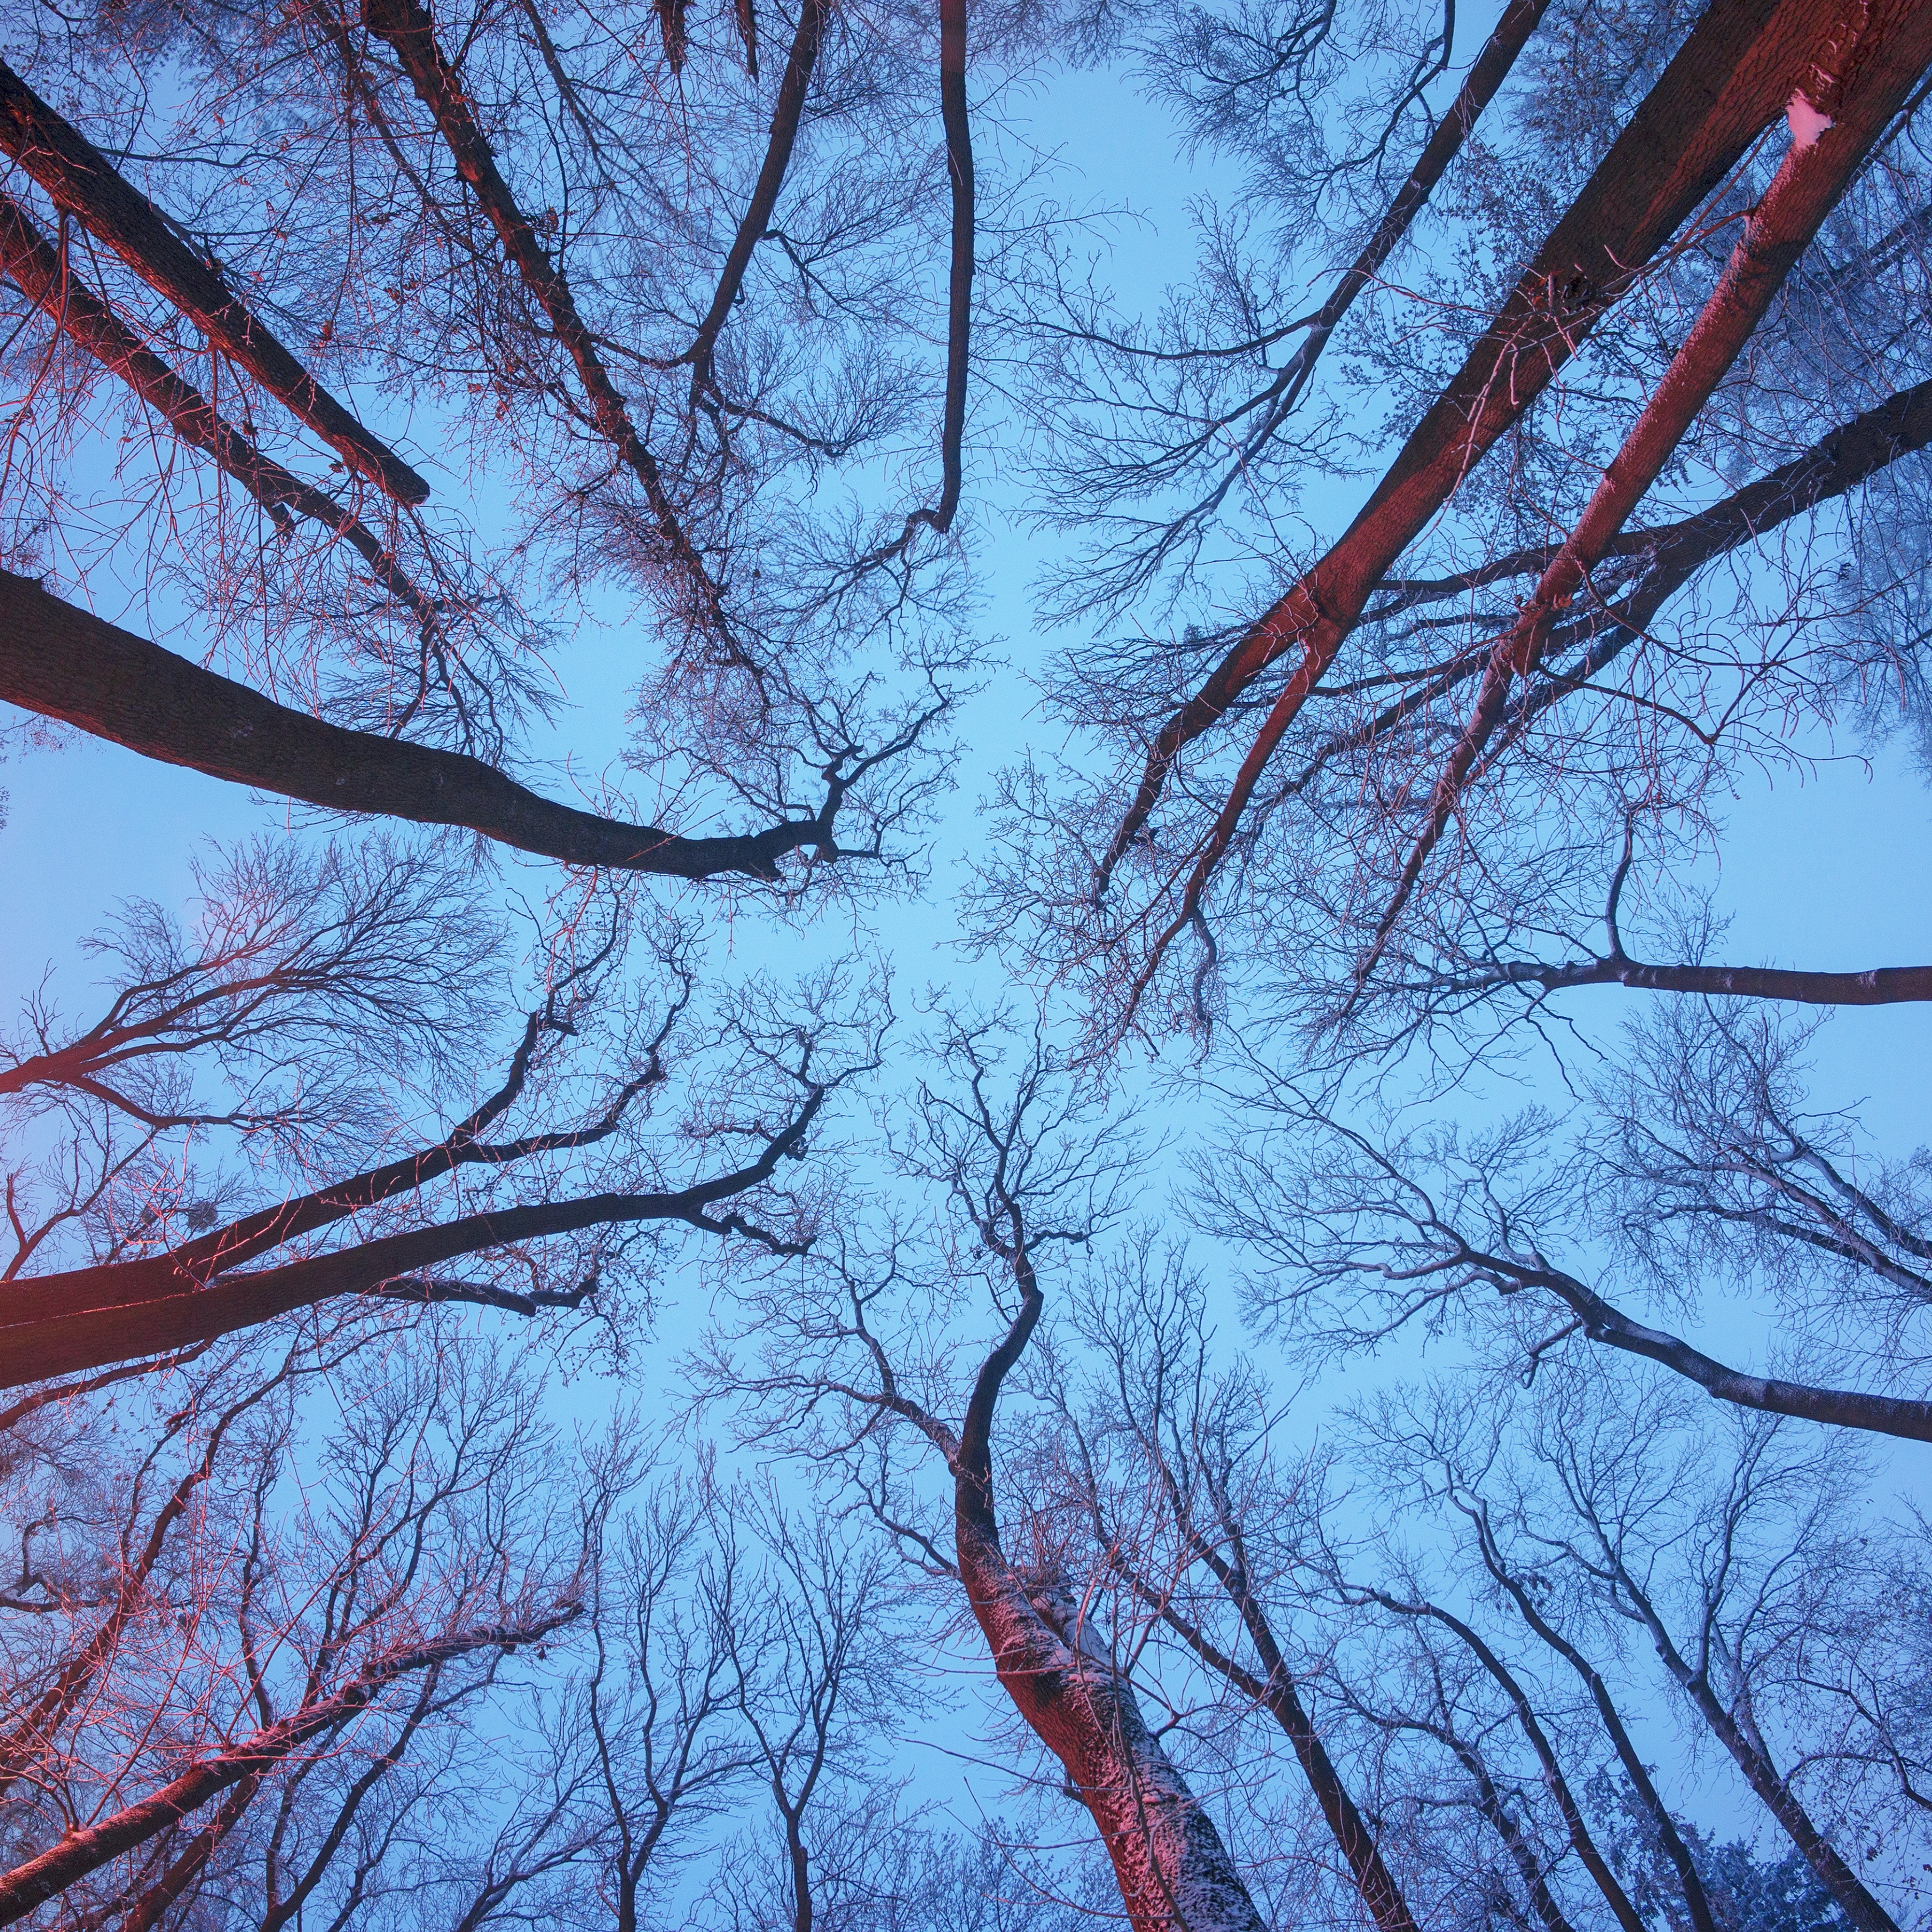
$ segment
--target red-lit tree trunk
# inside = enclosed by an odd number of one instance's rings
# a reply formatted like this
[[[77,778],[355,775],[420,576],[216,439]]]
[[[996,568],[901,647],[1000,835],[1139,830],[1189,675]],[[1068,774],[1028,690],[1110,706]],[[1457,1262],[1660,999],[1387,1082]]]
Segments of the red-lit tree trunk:
[[[956,1484],[955,1529],[958,1572],[1003,1687],[1023,1720],[1064,1768],[1070,1786],[1093,1817],[1106,1845],[1132,1932],[1262,1932],[1263,1923],[1214,1825],[1148,1724],[1131,1687],[1060,1580],[1022,1576],[1004,1552],[992,1496],[991,1430],[999,1392],[1036,1326],[1044,1303],[1024,1246],[1016,1244],[1010,1259],[1022,1305],[1006,1336],[981,1367],[951,1460]]]
[[[1786,104],[1818,49],[1820,22],[1814,0],[1717,0],[1699,22],[1586,185],[1557,224],[1458,374],[1422,418],[1347,532],[1262,616],[1157,736],[1102,869],[1100,886],[1145,826],[1179,752],[1219,722],[1239,696],[1269,666],[1298,647],[1300,656],[1234,782],[1209,851],[1223,851],[1268,758],[1366,608],[1370,595],[1400,555],[1504,432],[1530,407],[1638,274]]]

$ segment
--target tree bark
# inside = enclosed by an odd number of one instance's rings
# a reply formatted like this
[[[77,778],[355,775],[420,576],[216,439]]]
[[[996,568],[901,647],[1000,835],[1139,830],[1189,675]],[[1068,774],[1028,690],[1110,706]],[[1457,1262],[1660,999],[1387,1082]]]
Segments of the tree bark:
[[[1180,749],[1213,727],[1258,674],[1298,645],[1302,656],[1234,786],[1240,802],[1251,791],[1268,754],[1358,621],[1376,584],[1502,433],[1529,407],[1664,244],[1741,158],[1751,140],[1784,110],[1816,41],[1816,0],[1714,0],[1585,188],[1554,228],[1462,367],[1424,416],[1347,532],[1312,569],[1255,622],[1208,680],[1161,730],[1100,875],[1099,890],[1145,825]]]
[[[109,248],[207,337],[331,446],[350,465],[402,504],[419,504],[430,494],[428,484],[314,382],[296,358],[228,290],[218,270],[194,254],[158,209],[116,171],[104,156],[44,101],[4,62],[0,62],[0,148],[25,169],[55,202]]]
[[[992,1500],[990,1430],[999,1390],[1037,1323],[1044,1303],[1031,1265],[1022,1249],[1010,1258],[1022,1297],[1020,1312],[979,1373],[952,1460],[956,1484],[956,1544],[960,1577],[992,1654],[998,1679],[1025,1723],[1063,1766],[1072,1790],[1094,1817],[1108,1854],[1132,1932],[1264,1932],[1264,1925],[1214,1826],[1147,1724],[1131,1688],[1100,1648],[1079,1610],[1050,1578],[1022,1579],[1004,1554]]]
[[[819,818],[779,824],[756,833],[696,839],[603,818],[540,797],[478,758],[337,726],[291,709],[53,598],[31,580],[0,570],[0,698],[150,757],[332,810],[386,815],[416,823],[461,827],[502,844],[574,866],[603,866],[695,880],[730,872],[775,880],[779,858],[806,846],[836,855],[832,819],[843,788],[836,783]]]

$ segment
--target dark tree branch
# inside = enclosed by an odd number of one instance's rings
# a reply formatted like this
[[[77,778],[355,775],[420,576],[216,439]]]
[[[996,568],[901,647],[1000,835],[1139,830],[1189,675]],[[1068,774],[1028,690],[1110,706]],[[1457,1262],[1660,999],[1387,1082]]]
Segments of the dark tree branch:
[[[247,308],[232,297],[218,272],[189,248],[163,214],[118,173],[103,154],[36,94],[11,68],[0,61],[0,146],[63,208],[334,448],[346,462],[404,505],[421,503],[429,494],[428,485],[314,381],[298,361]]]
[[[1546,992],[1606,985],[1723,998],[1739,997],[1825,1005],[1870,1006],[1932,1000],[1932,967],[1904,967],[1842,972],[1699,964],[1652,964],[1613,956],[1588,961],[1546,964],[1532,961],[1506,961],[1450,976],[1428,990],[1455,994],[1514,985],[1535,986]]]
[[[1636,1322],[1574,1276],[1558,1270],[1472,1251],[1466,1258],[1504,1292],[1538,1287],[1556,1295],[1576,1315],[1588,1340],[1660,1363],[1721,1400],[1773,1414],[1919,1441],[1932,1442],[1932,1402],[1817,1387],[1748,1375],[1730,1368],[1676,1336]]]
[[[0,1926],[16,1922],[86,1875],[166,1831],[223,1792],[270,1771],[311,1741],[356,1717],[398,1678],[482,1649],[508,1650],[537,1642],[581,1614],[581,1606],[573,1603],[525,1624],[464,1632],[376,1659],[338,1691],[193,1765],[153,1793],[91,1826],[70,1832],[46,1851],[0,1876]]]
[[[736,1214],[715,1215],[710,1210],[770,1179],[783,1160],[796,1157],[830,1090],[813,1088],[790,1122],[771,1137],[757,1158],[736,1170],[679,1190],[638,1193],[605,1192],[571,1200],[524,1204],[471,1215],[262,1270],[219,1274],[205,1286],[172,1256],[68,1271],[20,1283],[0,1305],[0,1386],[17,1385],[219,1337],[343,1294],[372,1294],[462,1256],[592,1228],[670,1222],[758,1240],[776,1253],[799,1254],[805,1246],[762,1234]]]
[[[160,415],[182,442],[206,454],[266,509],[280,529],[288,530],[291,508],[340,537],[364,559],[376,580],[429,632],[439,625],[434,604],[400,569],[392,552],[355,512],[298,478],[263,453],[139,339],[108,304],[94,295],[73,272],[70,261],[40,236],[22,208],[10,197],[0,194],[0,266],[60,331],[119,377]]]
[[[298,712],[52,597],[30,580],[0,571],[0,698],[156,759],[334,810],[382,814],[421,824],[459,826],[514,848],[573,865],[607,867],[697,880],[731,872],[775,880],[780,858],[806,847],[826,858],[840,856],[832,822],[850,778],[832,776],[818,818],[779,824],[755,833],[697,839],[609,819],[544,799],[470,755],[348,729]]]
[[[766,234],[790,160],[830,11],[832,0],[801,0],[799,20],[773,110],[766,153],[746,210],[726,260],[709,310],[684,358],[692,364],[693,396],[714,386],[712,365],[716,344],[742,284],[754,248]],[[755,44],[748,36],[748,50]]]
[[[1441,1622],[1463,1642],[1508,1698],[1536,1758],[1545,1784],[1562,1818],[1573,1846],[1624,1932],[1648,1932],[1648,1928],[1594,1841],[1545,1730],[1520,1683],[1483,1637],[1465,1622],[1432,1601],[1409,1602],[1381,1591],[1369,1593],[1386,1609],[1406,1617],[1426,1617]]]
[[[596,428],[641,484],[686,604],[707,628],[722,634],[727,629],[720,588],[688,533],[668,491],[658,464],[638,430],[580,314],[568,280],[550,257],[505,181],[455,70],[436,43],[430,15],[416,0],[364,0],[364,24],[389,45],[424,106],[509,258],[569,356],[591,405]]]

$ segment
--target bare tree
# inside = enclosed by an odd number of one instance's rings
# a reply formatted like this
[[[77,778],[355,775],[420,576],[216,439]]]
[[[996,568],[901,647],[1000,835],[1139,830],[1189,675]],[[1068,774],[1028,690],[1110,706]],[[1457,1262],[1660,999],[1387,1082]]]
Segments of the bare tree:
[[[4,1761],[10,1856],[0,1909],[17,1919],[56,1895],[74,1923],[105,1905],[153,1926],[221,1872],[259,1857],[264,1922],[278,1923],[310,1893],[368,1796],[425,1728],[434,1732],[487,1690],[515,1653],[553,1641],[581,1615],[584,1552],[552,1511],[542,1478],[550,1452],[532,1390],[474,1346],[419,1352],[400,1373],[363,1336],[326,1332],[288,1352],[244,1351],[197,1373],[186,1408],[149,1403],[152,1429],[116,1440],[110,1399],[40,1411],[12,1460],[10,1499],[25,1561],[4,1611],[10,1630]],[[281,1499],[298,1438],[320,1422],[328,1437],[308,1512]]]
[[[1932,1438],[1932,1406],[1883,1384],[1916,1384],[1923,1314],[1918,1162],[1873,1164],[1861,1185],[1857,1136],[1844,1120],[1806,1110],[1799,1055],[1805,1035],[1750,1010],[1687,1002],[1630,1030],[1623,1064],[1597,1083],[1594,1108],[1570,1132],[1535,1109],[1480,1133],[1361,1119],[1250,1063],[1241,1131],[1196,1166],[1202,1225],[1240,1244],[1251,1260],[1250,1306],[1315,1358],[1377,1346],[1403,1330],[1479,1337],[1498,1366],[1531,1376],[1579,1341],[1660,1364],[1725,1404],[1920,1442]],[[1678,1332],[1709,1292],[1774,1294],[1789,1318],[1766,1339],[1762,1370],[1723,1361]],[[1802,1379],[1790,1365],[1851,1362],[1879,1388]],[[1667,1328],[1631,1310],[1637,1300],[1669,1310]]]
[[[1874,1726],[1873,1682],[1891,1675],[1864,1637],[1865,1599],[1890,1558],[1853,1535],[1842,1509],[1844,1460],[1792,1446],[1786,1424],[1743,1417],[1726,1431],[1728,1457],[1688,1432],[1683,1398],[1669,1386],[1622,1394],[1600,1379],[1552,1371],[1524,1432],[1509,1437],[1466,1400],[1439,1397],[1407,1414],[1384,1408],[1372,1421],[1384,1469],[1406,1468],[1418,1491],[1463,1518],[1484,1588],[1586,1689],[1642,1814],[1676,1869],[1694,1921],[1714,1923],[1695,1859],[1632,1744],[1587,1633],[1621,1648],[1622,1630],[1637,1634],[1849,1923],[1882,1927],[1894,1922],[1872,1891],[1876,1817],[1912,1810],[1885,1725]]]
[[[1037,1036],[1006,1072],[996,1058],[1000,1029],[988,1023],[949,1024],[938,1047],[944,1084],[921,1084],[916,1126],[892,1144],[905,1172],[951,1210],[945,1262],[960,1283],[982,1282],[1004,1330],[968,1378],[956,1368],[956,1350],[911,1312],[902,1338],[883,1329],[902,1271],[914,1266],[912,1244],[888,1236],[875,1269],[849,1240],[842,1264],[801,1286],[789,1279],[756,1302],[758,1361],[740,1365],[722,1342],[706,1362],[704,1387],[750,1402],[757,1439],[786,1443],[848,1466],[875,1516],[932,1574],[957,1586],[1010,1705],[1034,1738],[1058,1761],[1066,1789],[1094,1820],[1130,1921],[1137,1927],[1257,1925],[1262,1922],[1219,1831],[1141,1706],[1128,1654],[1085,1576],[1066,1564],[1048,1520],[1022,1506],[1018,1532],[1034,1546],[1026,1557],[1011,1553],[996,1505],[994,1422],[1000,1396],[1023,1360],[1046,1309],[1038,1260],[1058,1246],[1084,1244],[1116,1208],[1130,1163],[1126,1153],[1058,1075],[1051,1050]],[[897,1446],[909,1435],[922,1450],[937,1450],[949,1478],[949,1503],[928,1506],[902,1472]],[[960,1420],[949,1421],[944,1406],[964,1397]]]
[[[1202,422],[1202,456],[1256,489],[1258,568],[1208,570],[1181,632],[1082,644],[1053,680],[1056,703],[1088,734],[1060,770],[1023,764],[1004,787],[1006,850],[986,865],[983,932],[1006,958],[1077,986],[1100,1050],[1141,1023],[1202,1030],[1258,981],[1294,1022],[1335,1027],[1448,1010],[1514,986],[1623,982],[1822,1000],[1910,998],[1911,973],[1748,981],[1695,958],[1651,963],[1611,944],[1570,951],[1620,884],[1619,849],[1632,812],[1670,822],[1657,856],[1665,866],[1712,836],[1704,808],[1742,758],[1790,757],[1795,721],[1845,709],[1881,662],[1897,664],[1911,706],[1915,565],[1862,578],[1856,615],[1822,589],[1865,554],[1886,554],[1892,490],[1918,495],[1922,367],[1876,345],[1915,304],[1923,170],[1916,142],[1920,26],[1740,4],[1686,18],[1633,8],[1606,79],[1578,50],[1583,10],[1565,10],[1526,44],[1504,125],[1459,175],[1464,201],[1439,234],[1467,266],[1383,300],[1357,339],[1411,430],[1348,529],[1324,548],[1300,534],[1286,466],[1322,467],[1318,425],[1256,487],[1241,401],[1219,416],[1220,370],[1308,323],[1271,299],[1242,315],[1252,332],[1224,344],[1179,295],[1158,336],[1094,320],[1068,333],[1184,400],[1068,405],[1127,471],[1148,446],[1146,420]],[[1252,160],[1280,127],[1318,123],[1314,73],[1340,72],[1340,14],[1278,8],[1238,26],[1209,16],[1167,62],[1204,134]],[[1168,542],[1192,544],[1215,494],[1121,538],[1123,585]],[[1245,287],[1282,273],[1231,214],[1211,238],[1215,271]],[[1330,190],[1322,169],[1281,185],[1254,162],[1262,206],[1300,206]],[[1229,622],[1261,579],[1274,580],[1262,615]],[[1362,64],[1362,81],[1404,97],[1388,69]],[[1518,608],[1501,588],[1518,578],[1535,586]],[[1752,566],[1778,589],[1756,598]]]
[[[752,986],[698,1030],[678,1138],[699,1155],[694,1169],[669,1170],[639,1128],[673,1078],[674,1040],[690,1018],[695,979],[690,935],[668,928],[654,949],[662,990],[628,989],[621,976],[630,914],[622,896],[590,895],[585,926],[567,931],[496,1088],[428,1137],[407,1110],[387,1123],[391,1157],[356,1168],[344,1155],[371,1150],[352,1110],[330,1108],[334,1086],[410,1071],[409,1025],[437,1034],[428,1058],[432,1106],[470,1072],[458,1039],[436,1029],[439,1011],[472,995],[488,940],[465,931],[443,949],[442,980],[399,986],[396,952],[464,925],[464,904],[437,897],[441,878],[398,856],[340,878],[326,866],[302,897],[270,868],[265,900],[259,862],[232,874],[201,958],[186,960],[154,914],[140,914],[122,950],[126,971],[104,1021],[66,1040],[41,1023],[47,1049],[16,1060],[19,1100],[67,1114],[34,1192],[18,1169],[10,1196],[16,1245],[6,1302],[7,1380],[17,1385],[186,1347],[347,1294],[394,1303],[464,1300],[531,1316],[543,1307],[576,1308],[654,1260],[653,1247],[624,1231],[671,1224],[787,1253],[812,1240],[812,1208],[779,1180],[832,1096],[874,1061],[879,1010],[856,1024],[840,1011],[848,989],[835,973],[790,1008],[770,990]],[[196,1134],[211,1126],[260,1129],[252,1105],[200,1107],[188,1100],[184,1065],[198,1052],[232,1074],[289,1087],[277,1118],[295,1187],[275,1187],[275,1168],[222,1172],[220,1146],[198,1175]],[[330,1114],[340,1139],[298,1133],[311,1104]],[[361,1102],[364,1119],[386,1104],[380,1085]],[[403,1066],[372,1065],[371,1041]],[[454,1215],[431,1204],[454,1189]]]
[[[422,8],[281,9],[32,25],[9,46],[0,140],[9,160],[0,260],[11,285],[7,563],[96,606],[176,585],[202,620],[184,656],[9,575],[4,695],[147,754],[338,809],[465,826],[548,857],[700,879],[738,873],[798,890],[842,859],[903,859],[938,772],[933,734],[965,664],[956,578],[976,216],[963,11],[949,10],[943,30],[806,7],[776,86],[760,80],[752,9],[721,44],[651,0],[628,17],[516,9],[432,20]],[[510,776],[529,728],[556,710],[547,652],[595,591],[640,598],[660,661],[641,662],[640,733],[632,758],[666,818],[649,824],[610,782],[589,810],[545,799]],[[935,505],[908,512],[866,474],[914,457],[924,428],[939,446]],[[420,473],[438,454],[487,480],[471,505]],[[982,38],[989,73],[1028,54],[1018,22]],[[638,85],[638,46],[662,40],[664,62]],[[107,445],[122,472],[98,488],[93,458]],[[179,86],[165,106],[146,80],[164,67]],[[938,287],[904,271],[933,247]],[[937,369],[920,370],[928,321],[943,345]],[[344,478],[320,484],[312,437]]]

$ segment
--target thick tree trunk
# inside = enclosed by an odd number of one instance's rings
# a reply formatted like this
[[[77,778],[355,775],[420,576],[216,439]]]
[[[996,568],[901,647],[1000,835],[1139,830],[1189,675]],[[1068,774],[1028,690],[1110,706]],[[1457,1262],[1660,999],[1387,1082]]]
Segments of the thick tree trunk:
[[[1138,790],[1114,839],[1100,883],[1144,828],[1180,748],[1213,727],[1259,673],[1298,646],[1302,656],[1236,784],[1244,800],[1267,756],[1359,620],[1376,584],[1502,433],[1528,408],[1663,245],[1741,158],[1751,140],[1784,110],[1817,43],[1817,0],[1714,0],[1583,190],[1558,223],[1459,373],[1427,411],[1347,532],[1312,569],[1262,616],[1155,740]]]
[[[602,818],[544,799],[478,760],[465,754],[338,727],[286,707],[52,597],[31,580],[0,570],[0,698],[153,758],[332,810],[386,815],[416,823],[458,826],[514,848],[577,866],[604,866],[696,880],[732,872],[775,879],[780,857],[806,846],[835,850],[830,812],[741,836],[695,839]]]
[[[1009,1258],[1022,1294],[1021,1311],[980,1372],[952,1462],[956,1484],[956,1544],[959,1574],[1003,1686],[1024,1722],[1064,1766],[1071,1790],[1093,1816],[1107,1850],[1132,1932],[1264,1932],[1263,1923],[1214,1824],[1145,1722],[1132,1689],[1058,1579],[1022,1577],[1004,1554],[992,1501],[990,1432],[999,1389],[1036,1325],[1043,1304],[1031,1264],[1022,1250]]]
[[[1264,1932],[1264,1925],[1214,1824],[1148,1727],[1131,1688],[1082,1622],[1078,1608],[1052,1580],[1023,1580],[1006,1562],[997,1540],[962,1512],[957,1543],[960,1572],[1002,1684],[1020,1715],[1064,1766],[1071,1789],[1092,1815],[1106,1846],[1133,1932]]]

